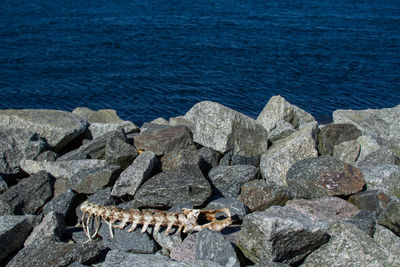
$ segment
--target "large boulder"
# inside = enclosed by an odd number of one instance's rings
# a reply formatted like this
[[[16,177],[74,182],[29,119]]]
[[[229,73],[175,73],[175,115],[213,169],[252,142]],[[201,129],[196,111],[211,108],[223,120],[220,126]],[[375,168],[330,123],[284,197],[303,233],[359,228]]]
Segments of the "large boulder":
[[[396,165],[386,164],[380,164],[378,165],[370,165],[366,167],[361,167],[360,170],[363,175],[366,184],[368,189],[379,189],[383,191],[388,194],[393,195],[400,198],[400,190],[399,186],[400,176],[400,166]]]
[[[355,140],[363,133],[352,124],[333,124],[333,123],[325,126],[319,131],[318,136],[318,150],[321,155],[333,155],[334,146],[346,141]]]
[[[349,164],[340,161],[330,156],[322,156],[317,158],[311,158],[302,160],[294,164],[287,173],[287,182],[291,193],[298,198],[319,198],[325,196],[347,196],[358,192],[362,190],[365,184],[361,172],[356,168]]]
[[[266,151],[268,147],[266,130],[253,119],[218,103],[207,101],[202,101],[193,106],[185,115],[185,119],[189,120],[195,124],[195,128],[193,136],[195,142],[214,149],[220,152],[221,154],[233,149],[238,154],[252,156],[260,155]]]
[[[0,110],[0,126],[6,129],[11,129],[22,128],[39,134],[39,136],[44,138],[53,150],[59,150],[65,146],[71,141],[85,131],[87,127],[87,119],[72,113],[58,110],[30,109],[25,109],[17,110],[9,109],[9,110]]]
[[[387,250],[389,253],[394,254],[400,256],[400,250],[399,252],[400,244],[400,237],[396,235],[388,229],[385,227],[380,225],[376,225],[376,229],[373,237],[376,243]]]
[[[265,153],[261,156],[260,167],[261,173],[268,183],[272,182],[278,185],[287,186],[286,175],[291,166],[295,163],[303,159],[310,158],[319,156],[316,147],[315,137],[318,129],[318,124],[315,122],[303,126],[301,130],[297,131],[286,138],[278,141]]]

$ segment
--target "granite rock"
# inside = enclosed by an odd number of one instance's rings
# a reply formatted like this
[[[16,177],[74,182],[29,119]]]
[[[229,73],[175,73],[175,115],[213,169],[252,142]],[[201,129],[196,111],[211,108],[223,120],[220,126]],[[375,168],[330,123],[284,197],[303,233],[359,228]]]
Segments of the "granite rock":
[[[0,174],[0,194],[4,193],[8,188],[8,186],[6,182],[4,180]]]
[[[396,253],[398,258],[400,255],[400,250],[399,252],[400,244],[400,237],[396,235],[391,231],[385,227],[378,224],[377,226],[376,224],[376,229],[373,237],[376,243],[385,249],[390,253],[396,255]]]
[[[66,223],[73,223],[75,220],[75,214],[74,207],[79,198],[77,194],[71,189],[67,190],[61,194],[55,197],[50,201],[45,204],[43,208],[43,215],[47,215],[48,213],[53,212],[60,214],[66,219]]]
[[[202,159],[202,170],[206,173],[208,173],[210,169],[214,168],[214,167],[218,166],[220,157],[220,153],[211,148],[207,147],[202,147],[196,151],[198,154]]]
[[[384,226],[391,230],[394,233],[399,236],[400,236],[400,200],[396,198],[393,198],[389,203],[386,209],[380,213],[378,215],[377,221],[379,224]]]
[[[348,201],[352,203],[356,206],[361,210],[364,210],[375,211],[377,214],[386,209],[392,198],[381,190],[369,190],[367,191],[363,191],[356,194],[350,196]]]
[[[95,111],[85,107],[79,107],[75,109],[71,112],[82,117],[85,117],[90,124],[95,123],[111,123],[122,122],[122,121],[118,116],[115,110],[109,109],[103,109]]]
[[[190,263],[194,263],[196,259],[196,244],[198,232],[189,235],[177,246],[170,252],[170,258],[179,262]]]
[[[192,165],[197,168],[201,168],[203,166],[201,166],[203,161],[201,157],[197,152],[198,151],[186,150],[181,150],[177,151],[173,151],[163,156],[161,160],[162,166],[162,170],[164,171],[172,169],[186,166],[190,166]]]
[[[165,229],[160,229],[162,230],[158,232],[154,232],[154,227],[149,227],[147,231],[151,230],[153,232],[152,235],[154,239],[157,243],[162,249],[162,253],[167,256],[169,256],[172,250],[182,243],[182,239],[181,234],[173,231],[171,232],[167,235],[165,235]]]
[[[139,154],[139,153],[134,146],[130,144],[128,138],[122,130],[120,131],[115,131],[107,140],[105,150],[105,156],[107,164],[112,165],[118,165],[123,170],[127,168]]]
[[[393,195],[400,198],[400,189],[399,185],[400,177],[400,166],[396,165],[384,164],[377,165],[370,165],[366,167],[361,167],[360,170],[363,176],[368,189],[379,189],[383,191],[388,194]]]
[[[155,123],[151,122],[145,122],[140,129],[140,133],[150,133],[161,130],[166,129],[172,127],[172,126],[164,124]]]
[[[350,223],[356,226],[361,230],[373,238],[375,230],[376,226],[376,213],[372,211],[363,210],[359,210],[352,218],[346,219],[345,218],[344,222]]]
[[[64,215],[53,211],[46,214],[40,224],[34,228],[32,232],[25,241],[24,244],[25,247],[32,243],[37,242],[37,240],[41,240],[47,237],[53,237],[58,240],[60,239],[64,231],[65,225],[64,219]]]
[[[240,165],[251,165],[255,167],[259,167],[260,161],[260,156],[249,156],[236,154],[232,149],[231,151],[227,152],[220,161],[219,165],[227,166]]]
[[[219,209],[227,207],[230,211],[232,220],[233,222],[237,221],[241,221],[248,213],[247,209],[243,202],[241,202],[233,198],[219,198],[217,199],[212,201],[203,209]]]
[[[349,164],[353,164],[357,159],[359,155],[360,149],[360,145],[358,141],[356,140],[349,140],[351,141],[346,141],[334,146],[333,151],[333,157],[334,157],[340,160]]]
[[[85,133],[85,137],[89,139],[93,139],[94,140],[103,136],[111,133],[117,131],[122,130],[127,134],[135,133],[139,132],[140,129],[136,125],[129,121],[121,121],[123,122],[105,123],[91,123],[88,129]]]
[[[294,129],[292,124],[284,120],[280,120],[276,123],[275,128],[274,128],[269,132],[268,136],[268,140],[273,143],[281,139],[283,139],[287,137],[296,131],[295,129]]]
[[[333,150],[335,145],[338,145],[343,142],[346,141],[356,140],[362,133],[358,128],[351,124],[338,124],[332,123],[325,126],[321,129],[318,134],[318,150],[321,155],[333,155]]]
[[[52,162],[56,161],[59,156],[59,154],[55,152],[48,150],[39,154],[35,159],[36,161],[45,162]]]

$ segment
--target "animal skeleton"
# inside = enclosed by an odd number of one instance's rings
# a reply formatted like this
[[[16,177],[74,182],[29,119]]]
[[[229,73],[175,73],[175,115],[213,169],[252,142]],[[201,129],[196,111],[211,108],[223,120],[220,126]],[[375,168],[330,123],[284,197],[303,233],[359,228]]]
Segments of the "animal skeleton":
[[[228,226],[232,223],[230,211],[226,208],[211,210],[189,209],[183,208],[181,212],[172,212],[157,210],[142,210],[134,209],[126,210],[113,206],[103,206],[85,201],[81,206],[82,216],[81,220],[83,229],[90,241],[96,236],[100,228],[100,219],[102,219],[108,224],[109,228],[110,236],[114,237],[112,228],[124,229],[129,222],[131,225],[127,232],[133,232],[139,223],[142,225],[141,233],[145,232],[149,225],[154,225],[154,231],[158,232],[161,226],[168,226],[164,235],[168,235],[173,225],[179,228],[177,230],[178,234],[182,229],[184,233],[195,231],[199,231],[206,228],[212,230],[219,231]],[[91,235],[89,226],[92,218],[95,223],[95,231]],[[225,214],[226,218],[222,219],[217,219],[217,214]],[[198,219],[206,220],[206,224],[198,225]]]

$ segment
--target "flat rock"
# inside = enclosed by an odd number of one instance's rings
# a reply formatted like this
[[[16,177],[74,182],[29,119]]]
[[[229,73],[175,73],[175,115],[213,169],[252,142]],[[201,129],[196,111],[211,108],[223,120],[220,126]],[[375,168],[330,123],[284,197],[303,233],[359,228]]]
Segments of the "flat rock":
[[[17,110],[9,109],[0,111],[0,126],[6,129],[11,129],[22,128],[39,134],[39,136],[44,138],[53,150],[58,150],[66,146],[71,141],[85,131],[87,127],[87,119],[72,113],[58,110],[30,109],[25,109]]]
[[[22,247],[25,240],[27,238],[33,227],[34,221],[36,216],[32,215],[15,215],[13,216],[0,216],[0,262],[2,261],[9,255],[16,250]]]
[[[336,222],[331,225],[328,230],[328,233],[331,237],[328,243],[325,244],[316,250],[307,257],[302,265],[307,266],[396,266],[396,260],[373,240],[373,239],[354,225],[342,222]]]
[[[333,156],[338,159],[349,164],[353,164],[357,159],[359,155],[360,149],[360,145],[358,141],[356,140],[349,140],[351,141],[346,141],[334,146],[333,151]]]
[[[288,137],[273,144],[269,150],[261,156],[260,167],[261,173],[268,183],[272,182],[281,186],[287,186],[286,175],[291,166],[295,163],[305,158],[318,157],[318,152],[316,146],[315,136],[318,129],[318,124],[315,122],[303,126],[301,130],[297,131]]]
[[[71,112],[82,117],[85,117],[90,124],[95,123],[109,123],[122,122],[122,121],[118,116],[116,112],[116,110],[110,109],[103,109],[95,111],[85,107],[79,107],[75,109]]]
[[[186,150],[181,150],[179,151],[173,151],[163,156],[161,160],[162,166],[162,170],[166,171],[171,169],[176,168],[187,166],[191,166],[192,165],[200,169],[203,161],[201,157],[197,152],[198,151]]]
[[[160,173],[148,179],[137,191],[134,199],[146,206],[153,207],[169,207],[187,201],[191,201],[196,207],[201,205],[211,196],[211,186],[198,168],[179,168],[163,172]]]
[[[369,190],[367,191],[363,191],[356,194],[350,196],[348,201],[357,206],[360,210],[364,210],[375,211],[376,213],[380,213],[382,211],[386,209],[392,198],[381,190]]]
[[[261,125],[269,132],[276,128],[279,122],[283,120],[284,121],[291,124],[294,129],[302,128],[307,123],[315,121],[314,117],[310,114],[303,110],[291,104],[279,95],[271,97],[267,104],[263,109],[259,115],[257,119],[257,123]]]
[[[321,155],[333,155],[334,146],[339,144],[345,141],[355,140],[363,134],[357,127],[352,124],[338,124],[332,123],[327,125],[326,125],[319,131],[318,136],[318,150]]]
[[[400,190],[399,186],[400,176],[400,166],[396,165],[386,164],[381,164],[377,165],[370,165],[366,167],[361,167],[360,170],[363,176],[368,189],[379,189],[385,192],[385,193],[393,195],[400,198]]]
[[[64,217],[65,216],[61,214],[53,211],[46,214],[40,224],[34,228],[32,232],[25,241],[24,244],[25,247],[32,243],[36,242],[37,240],[41,240],[47,237],[53,237],[59,240],[64,231],[65,226]]]
[[[358,192],[362,190],[365,184],[361,172],[356,168],[351,165],[340,161],[330,156],[323,156],[316,158],[311,158],[302,160],[294,164],[287,173],[287,181],[290,192],[299,198],[317,198],[327,196],[333,196],[350,195]]]
[[[208,175],[214,186],[221,192],[224,197],[238,197],[240,193],[240,190],[243,184],[250,181],[258,178],[260,173],[259,169],[253,166],[247,165],[235,165],[233,166],[218,166],[210,170]]]
[[[309,216],[287,207],[272,206],[265,211],[252,213],[246,216],[243,221],[242,228],[239,234],[237,245],[248,259],[256,263],[263,261],[274,261],[286,263],[291,265],[301,262],[307,255],[320,246],[327,242],[325,225],[310,220]]]
[[[270,206],[277,205],[283,206],[291,197],[289,191],[285,187],[279,186],[272,184],[266,184],[265,180],[254,180],[244,184],[241,189],[241,193],[238,200],[243,202],[252,212],[257,211],[263,211],[270,207]]]
[[[38,173],[34,174],[27,178],[22,179],[17,185],[11,187],[4,193],[0,195],[0,215],[12,215],[35,214],[43,207],[45,203],[53,197],[53,183],[52,179],[48,173],[43,171]]]
[[[184,117],[195,125],[195,129],[193,134],[193,138],[196,143],[212,148],[220,153],[224,153],[233,149],[237,154],[251,156],[260,155],[266,151],[268,147],[266,130],[253,119],[218,103],[209,101],[203,101],[196,104],[186,113]]]
[[[231,215],[232,221],[241,221],[248,213],[247,209],[243,202],[238,201],[234,198],[219,198],[217,199],[212,201],[203,209],[216,209],[229,208]]]
[[[106,161],[108,165],[118,165],[123,170],[127,168],[139,154],[139,153],[133,145],[129,143],[128,138],[122,130],[120,131],[115,131],[107,140],[105,150],[105,155]]]
[[[136,158],[131,165],[122,172],[115,183],[112,190],[111,195],[116,197],[120,197],[126,195],[130,196],[134,196],[136,192],[140,185],[150,178],[153,172],[159,163],[159,161],[156,156],[154,152],[149,151],[145,151]]]

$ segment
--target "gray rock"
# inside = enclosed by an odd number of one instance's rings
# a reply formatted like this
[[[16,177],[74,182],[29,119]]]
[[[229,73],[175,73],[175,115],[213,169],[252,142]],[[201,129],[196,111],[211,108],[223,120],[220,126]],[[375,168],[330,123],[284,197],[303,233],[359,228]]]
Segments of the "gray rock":
[[[118,165],[123,170],[127,168],[139,154],[135,147],[129,143],[128,139],[123,131],[117,131],[107,139],[106,147],[105,152],[105,156],[107,164],[112,165]]]
[[[52,237],[57,240],[59,240],[64,231],[65,225],[64,219],[64,215],[54,212],[50,212],[45,215],[41,223],[33,229],[32,233],[28,237],[25,241],[24,244],[25,247],[32,243],[36,242],[43,239],[47,237]]]
[[[179,168],[160,173],[150,178],[138,189],[134,198],[145,206],[154,207],[170,207],[179,203],[187,201],[192,201],[194,205],[199,206],[203,204],[211,195],[211,186],[198,168]]]
[[[19,174],[21,171],[19,165],[20,161],[24,159],[34,159],[45,149],[47,145],[44,140],[37,135],[37,134],[26,129],[12,129],[2,128],[0,121],[0,173],[7,174]],[[1,120],[1,110],[0,112],[0,118]]]
[[[254,267],[289,267],[290,265],[285,264],[277,262],[275,262],[271,260],[269,261],[265,261],[259,262],[256,264],[252,266]]]
[[[48,173],[43,171],[38,173],[34,174],[27,178],[23,179],[16,185],[11,187],[4,193],[0,195],[0,215],[11,215],[36,214],[43,207],[46,202],[52,198],[53,192],[52,179]]]
[[[265,211],[252,213],[246,216],[243,221],[242,228],[239,234],[237,245],[247,258],[256,263],[263,261],[275,261],[290,264],[296,264],[302,261],[307,255],[327,241],[325,234],[326,230],[324,225],[318,222],[313,222],[307,215],[286,207],[273,206]]]
[[[374,211],[379,214],[382,211],[386,209],[391,200],[390,196],[385,193],[381,190],[369,190],[367,191],[359,192],[359,193],[352,195],[349,197],[349,201],[359,208],[359,209],[364,210]]]
[[[85,244],[76,243],[76,244],[58,242],[51,238],[46,238],[39,242],[32,243],[24,248],[8,263],[7,267],[13,267],[28,266],[32,267],[55,266],[66,266],[73,262],[86,263],[96,258],[100,253],[100,248],[96,242],[92,242]]]
[[[56,161],[56,159],[60,156],[57,153],[49,150],[48,150],[39,154],[35,159],[36,161],[45,162],[52,162]]]
[[[329,226],[328,233],[331,237],[328,243],[325,244],[316,250],[307,257],[302,265],[303,266],[396,266],[395,259],[381,247],[370,237],[354,225],[342,222],[337,222]]]
[[[44,138],[50,146],[52,148],[56,151],[62,148],[75,138],[85,131],[87,127],[87,120],[84,118],[68,112],[57,110],[31,109],[14,110],[10,109],[9,110],[0,110],[0,126],[6,129],[22,128],[39,134],[40,137]]]
[[[317,157],[318,155],[316,148],[315,136],[318,129],[317,122],[303,125],[302,129],[294,133],[288,137],[277,142],[265,153],[261,156],[260,167],[261,173],[268,183],[272,182],[282,186],[287,186],[286,175],[291,166],[295,163],[306,158]]]
[[[346,141],[334,146],[333,151],[333,156],[338,159],[349,164],[353,164],[357,159],[359,155],[360,149],[360,145],[358,141],[356,140],[352,140],[350,141]]]
[[[75,215],[74,208],[73,210],[74,205],[78,198],[77,194],[73,191],[73,190],[69,189],[52,199],[51,201],[47,202],[43,208],[43,214],[46,215],[51,212],[55,212],[63,215],[66,219],[66,223],[70,223],[72,222]]]
[[[360,145],[360,152],[359,156],[357,160],[359,163],[363,161],[367,156],[375,151],[382,149],[385,150],[390,150],[388,142],[383,139],[382,138],[377,136],[372,133],[373,134],[367,134],[360,136],[357,140]]]
[[[33,226],[34,221],[36,216],[32,215],[23,215],[21,216],[0,216],[0,262],[2,261],[9,255],[16,250],[22,247],[25,240],[28,236]]]
[[[279,186],[272,184],[266,184],[265,180],[254,180],[244,184],[241,189],[241,193],[238,200],[243,202],[251,211],[263,211],[270,207],[270,206],[277,205],[283,206],[291,197],[289,192],[286,187]]]
[[[162,166],[162,170],[164,171],[176,168],[178,168],[186,166],[191,166],[191,165],[197,168],[201,168],[202,162],[203,161],[201,157],[197,152],[198,151],[185,150],[182,150],[178,151],[173,151],[163,156],[161,160]]]
[[[358,192],[362,190],[365,184],[361,172],[356,168],[351,165],[340,161],[330,156],[322,156],[317,158],[311,158],[302,160],[294,164],[287,173],[287,181],[290,192],[295,196],[299,198],[317,198],[325,196],[335,196],[350,195]]]
[[[372,211],[362,210],[356,213],[353,217],[349,219],[345,219],[344,222],[350,223],[356,226],[361,230],[373,238],[374,234],[376,225],[376,213]]]
[[[195,124],[191,121],[187,119],[183,116],[180,116],[176,117],[171,117],[169,120],[170,125],[173,126],[177,126],[182,125],[188,127],[193,133],[195,130]]]
[[[294,129],[302,128],[307,123],[315,121],[312,115],[286,101],[283,97],[278,95],[272,97],[257,118],[257,122],[263,126],[268,132],[270,132],[277,127],[278,123],[283,120],[291,124]]]
[[[393,195],[400,198],[400,189],[398,185],[400,180],[400,166],[396,165],[384,164],[378,165],[372,165],[365,167],[361,167],[360,170],[363,175],[366,184],[368,189],[379,189],[385,192],[385,193]]]
[[[236,165],[232,166],[218,166],[210,170],[208,175],[214,186],[221,192],[224,197],[238,197],[240,193],[241,186],[247,182],[258,178],[259,174],[259,169],[253,166],[247,165]]]
[[[220,155],[218,152],[211,148],[207,147],[203,147],[196,151],[200,156],[202,158],[205,165],[206,171],[207,169],[206,174],[212,168],[218,166]]]
[[[243,219],[247,214],[248,213],[244,203],[243,203],[232,198],[220,198],[210,202],[204,209],[214,209],[229,208],[231,215],[233,221],[239,221]]]
[[[121,173],[114,185],[111,194],[113,196],[120,197],[125,195],[134,196],[136,192],[140,185],[146,181],[150,177],[157,165],[158,165],[159,161],[154,153],[150,151],[145,151],[136,158],[130,166]]]
[[[391,231],[385,227],[380,225],[376,225],[376,229],[373,237],[376,243],[385,249],[390,253],[398,256],[399,257],[400,253],[399,249],[400,245],[400,237],[396,235]]]
[[[162,253],[167,256],[169,256],[172,250],[182,243],[182,241],[181,234],[176,232],[171,232],[167,235],[165,235],[165,229],[158,232],[154,232],[154,230],[152,235],[154,239],[162,249]],[[148,232],[149,230],[150,228],[148,228]]]
[[[118,116],[115,110],[109,109],[103,109],[95,111],[85,107],[79,107],[75,109],[71,112],[82,117],[85,117],[90,124],[95,123],[109,123],[122,122],[122,121]]]
[[[318,136],[318,150],[321,155],[333,155],[334,146],[346,141],[355,140],[360,136],[361,136],[362,132],[353,125],[351,124],[336,124],[332,123],[325,126],[319,131]]]
[[[158,117],[160,118],[157,118],[151,121],[151,123],[155,124],[164,125],[169,125],[169,121],[162,117]]]
[[[184,239],[182,243],[181,243],[170,252],[170,258],[177,261],[182,262],[189,263],[187,264],[194,263],[196,259],[196,244],[198,232],[189,235]]]
[[[388,205],[387,209],[381,212],[378,216],[377,221],[379,224],[384,226],[391,230],[394,233],[399,236],[400,236],[400,200],[394,197]]]
[[[140,129],[140,133],[149,133],[165,129],[172,127],[173,126],[168,125],[149,122],[145,122]]]
[[[86,267],[87,265],[80,264],[80,263],[75,262],[70,264],[69,263],[68,267]]]
[[[181,212],[183,208],[190,209],[194,209],[194,206],[192,201],[185,201],[187,202],[182,202],[175,205],[171,207],[168,211],[173,212]]]
[[[227,241],[221,233],[209,230],[210,229],[204,229],[198,233],[197,237],[196,244],[195,256],[196,260],[207,260],[219,264],[223,266],[234,266],[239,267],[240,265],[233,247],[232,246],[229,241]]]
[[[336,123],[350,123],[354,125],[363,132],[364,135],[370,133],[375,134],[387,141],[392,149],[393,149],[396,155],[400,155],[400,104],[392,108],[378,109],[356,110],[337,110],[333,112],[333,121]]]
[[[107,206],[111,205],[115,205],[116,203],[115,199],[111,196],[111,188],[109,187],[98,191],[92,195],[87,198],[88,202],[93,203],[100,205]]]
[[[84,153],[83,151],[79,149],[75,149],[59,157],[56,161],[67,161],[76,160],[80,160],[89,159],[88,154]],[[83,145],[86,146],[87,144]]]
[[[188,128],[184,126],[177,126],[175,127],[171,127],[153,132],[147,133],[142,133],[134,137],[134,143],[137,148],[141,150],[148,151],[152,151],[158,156],[166,154],[173,151],[182,150],[196,150],[195,144],[193,142],[192,134]]]
[[[6,182],[4,180],[0,174],[0,194],[4,193],[8,188],[8,186]]]
[[[247,116],[215,102],[206,101],[202,101],[193,106],[185,115],[184,117],[195,124],[195,130],[193,136],[195,142],[208,147],[212,148],[220,153],[224,153],[233,149],[236,154],[251,156],[255,156],[260,155],[266,151],[268,147],[267,138],[267,133],[261,125],[257,124],[255,120]]]
[[[123,130],[126,134],[137,133],[140,129],[136,125],[129,121],[121,121],[123,122],[105,123],[91,123],[85,135],[86,138],[96,140],[94,139],[100,138],[105,135],[109,134],[115,131]]]
[[[139,254],[123,252],[118,250],[112,250],[108,252],[104,263],[103,262],[102,267],[128,267],[135,266],[158,267],[189,267],[190,265],[183,263],[174,261],[165,256],[158,254],[159,255]]]
[[[223,157],[220,161],[219,165],[227,166],[238,165],[251,165],[255,167],[259,167],[260,161],[260,156],[248,156],[235,154],[234,151],[231,150],[223,156]]]
[[[366,156],[364,157],[362,161],[358,160],[357,161],[355,165],[355,166],[360,168],[373,166],[376,165],[388,164],[391,165],[399,165],[399,158],[395,156],[393,152],[390,149],[386,148],[381,148],[377,150],[372,152]]]
[[[294,126],[290,123],[284,120],[279,120],[276,124],[274,129],[271,130],[268,135],[268,140],[273,143],[281,139],[283,139],[287,137],[296,131],[293,127]]]

